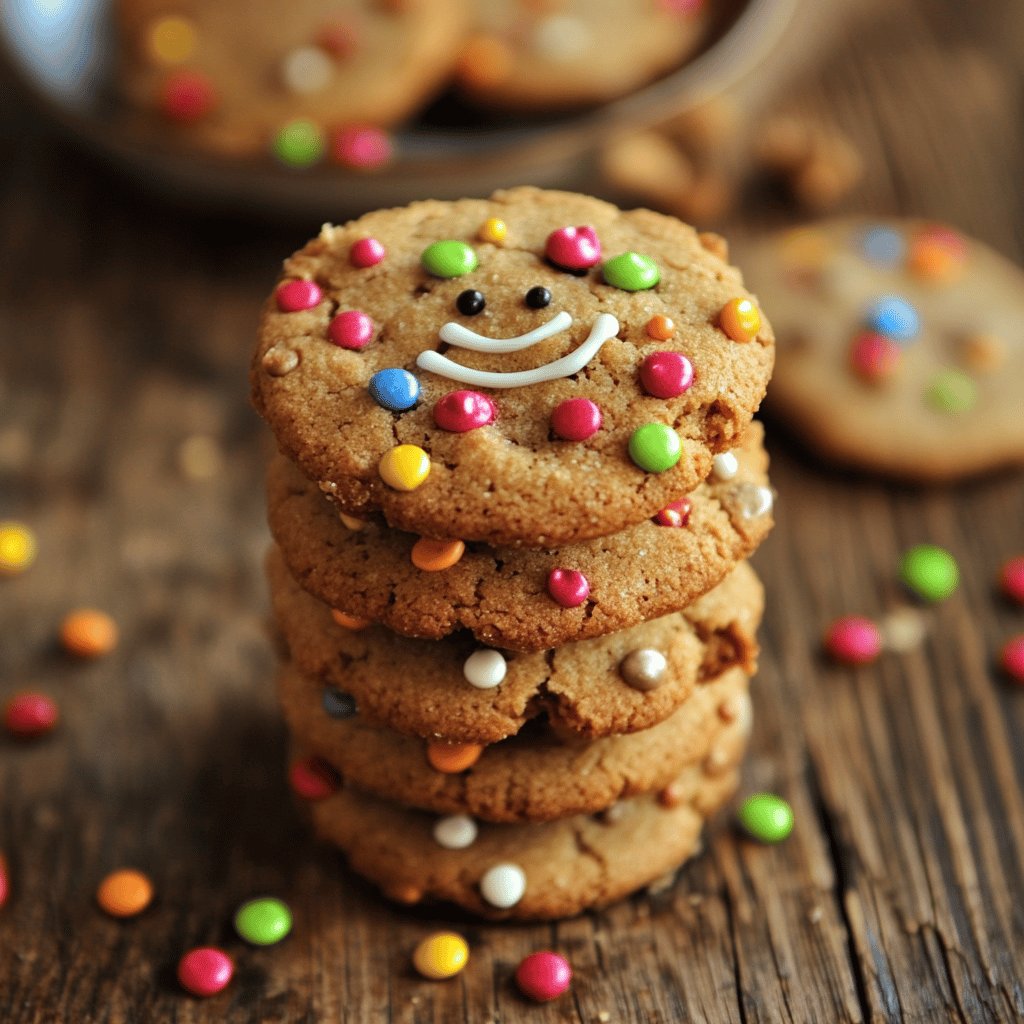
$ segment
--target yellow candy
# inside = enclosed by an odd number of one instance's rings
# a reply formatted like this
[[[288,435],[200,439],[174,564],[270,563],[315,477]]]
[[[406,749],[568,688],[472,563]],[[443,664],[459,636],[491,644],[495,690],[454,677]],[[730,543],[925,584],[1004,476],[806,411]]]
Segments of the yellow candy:
[[[469,956],[469,949],[466,940],[458,934],[450,932],[438,932],[427,937],[418,944],[413,954],[413,965],[420,974],[427,978],[438,980],[452,977],[458,973],[466,966]]]
[[[15,575],[27,569],[35,559],[37,551],[36,536],[24,525],[15,521],[2,521],[0,525],[0,575]]]
[[[507,236],[507,224],[502,220],[498,218],[488,218],[479,229],[478,236],[480,240],[493,243],[499,245],[503,243]]]
[[[731,340],[738,342],[748,342],[756,336],[761,326],[760,314],[756,306],[751,300],[744,298],[734,298],[725,304],[720,312],[719,323],[722,329]]]
[[[363,530],[367,525],[366,521],[343,513],[339,513],[340,520],[345,527],[351,531],[357,532]]]
[[[194,52],[196,41],[196,32],[191,22],[183,18],[175,16],[167,16],[159,19],[151,26],[148,36],[148,50],[151,57],[155,62],[166,65],[179,64],[189,59]]]
[[[423,449],[415,445],[404,444],[396,447],[385,453],[380,460],[378,467],[379,474],[385,484],[399,491],[412,491],[422,485],[429,475],[431,466],[429,457]]]

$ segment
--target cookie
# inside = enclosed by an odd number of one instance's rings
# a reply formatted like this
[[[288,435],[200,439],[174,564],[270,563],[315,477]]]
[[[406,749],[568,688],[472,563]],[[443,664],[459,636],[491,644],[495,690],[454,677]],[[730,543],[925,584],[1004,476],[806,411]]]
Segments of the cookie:
[[[645,729],[665,719],[690,695],[696,683],[737,665],[752,673],[757,653],[755,633],[763,607],[763,591],[754,573],[744,562],[718,587],[685,610],[605,637],[532,654],[501,654],[501,684],[482,688],[466,680],[468,662],[482,647],[463,632],[438,642],[399,637],[380,626],[351,631],[335,622],[328,608],[304,592],[289,575],[279,554],[272,552],[267,565],[276,622],[292,659],[300,669],[349,695],[363,714],[403,734],[469,743],[493,743],[519,732],[527,722],[542,714],[559,734],[595,737]]]
[[[722,241],[651,211],[622,212],[606,202],[568,193],[517,187],[483,200],[431,201],[373,213],[342,227],[329,227],[285,264],[284,275],[264,309],[251,376],[253,400],[274,431],[281,450],[345,512],[359,517],[379,509],[390,525],[429,537],[549,547],[613,534],[648,518],[701,483],[711,469],[713,455],[737,446],[764,392],[773,362],[773,336],[734,269],[721,259]]]
[[[607,538],[545,550],[468,545],[455,563],[440,571],[425,571],[414,564],[418,538],[374,523],[345,525],[311,482],[281,456],[272,463],[268,476],[269,523],[291,572],[307,591],[344,613],[381,623],[405,635],[435,640],[459,629],[469,629],[482,643],[513,650],[541,650],[626,629],[648,619],[680,610],[719,583],[737,562],[751,554],[771,529],[773,496],[766,479],[767,460],[759,424],[752,425],[743,447],[719,459],[719,467],[711,480],[652,519]]]
[[[623,798],[664,788],[690,763],[710,756],[717,720],[736,724],[727,741],[718,738],[712,759],[717,763],[737,763],[731,743],[745,744],[751,718],[747,675],[737,667],[699,685],[680,707],[663,722],[641,732],[583,742],[565,742],[539,721],[508,740],[486,746],[469,768],[458,772],[438,770],[429,758],[431,741],[405,736],[376,724],[334,689],[286,664],[278,673],[278,695],[290,731],[308,752],[328,762],[349,782],[364,792],[407,806],[442,814],[466,814],[486,821],[503,822],[543,821],[599,811]]]
[[[801,440],[827,460],[913,481],[943,481],[1024,461],[1024,411],[1019,388],[1024,376],[1024,272],[981,244],[946,227],[922,221],[843,219],[769,236],[745,248],[743,261],[752,285],[772,312],[780,337],[778,366],[771,388],[771,407],[780,418],[789,422]]]
[[[601,907],[659,879],[699,851],[703,822],[730,798],[738,785],[738,765],[744,743],[725,739],[730,730],[739,731],[737,724],[720,723],[713,744],[722,743],[732,762],[709,758],[689,766],[663,791],[622,800],[598,816],[580,815],[542,823],[520,824],[475,823],[440,833],[449,846],[442,846],[434,835],[444,819],[370,796],[342,783],[332,794],[307,805],[318,835],[343,850],[352,869],[375,884],[390,898],[406,904],[438,901],[457,904],[477,915],[493,919],[546,919],[572,916],[588,908]],[[452,842],[469,844],[450,849]]]
[[[710,22],[702,0],[641,0],[625,4],[618,0],[565,0],[537,5],[514,0],[482,0],[477,6],[476,31],[463,50],[457,74],[461,89],[472,101],[518,111],[555,110],[603,102],[622,96],[678,65],[699,45]]]
[[[276,5],[237,0],[118,0],[117,17],[121,45],[120,80],[124,94],[134,106],[155,115],[194,144],[231,156],[273,151],[283,162],[304,165],[328,150],[342,162],[351,162],[343,132],[332,138],[330,132],[355,125],[391,125],[410,115],[435,93],[450,72],[467,25],[468,0],[408,0],[396,5],[372,0],[291,0],[286,12]]]

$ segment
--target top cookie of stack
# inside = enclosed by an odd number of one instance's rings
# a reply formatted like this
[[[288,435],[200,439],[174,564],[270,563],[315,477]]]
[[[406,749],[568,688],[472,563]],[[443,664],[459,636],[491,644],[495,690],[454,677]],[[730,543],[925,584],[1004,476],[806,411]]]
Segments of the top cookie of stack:
[[[624,212],[602,201],[567,193],[517,187],[484,200],[430,201],[371,214],[341,227],[330,227],[286,262],[283,279],[265,308],[251,377],[255,405],[271,426],[282,450],[346,515],[365,517],[378,511],[389,525],[429,537],[543,548],[592,540],[643,522],[696,488],[711,472],[713,456],[738,446],[764,393],[773,363],[774,337],[718,239],[648,210]]]

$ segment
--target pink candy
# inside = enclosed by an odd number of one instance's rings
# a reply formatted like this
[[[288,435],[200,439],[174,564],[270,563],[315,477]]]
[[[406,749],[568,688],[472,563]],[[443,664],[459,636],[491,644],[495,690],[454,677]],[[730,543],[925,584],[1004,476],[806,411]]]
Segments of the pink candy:
[[[338,313],[331,321],[327,330],[333,343],[342,348],[352,350],[359,350],[365,347],[372,339],[375,327],[373,320],[366,314],[357,310],[349,310]]]
[[[386,257],[386,250],[382,243],[374,238],[364,238],[355,242],[350,249],[350,263],[357,268],[368,268],[381,262]]]
[[[584,574],[576,570],[556,568],[549,573],[547,584],[547,588],[550,595],[558,604],[565,608],[573,608],[581,605],[588,599],[590,592],[589,583]]]
[[[685,497],[677,501],[671,503],[657,513],[653,520],[657,525],[662,526],[678,528],[688,525],[691,513],[692,505],[689,498]]]
[[[692,365],[686,357],[678,353],[670,351],[658,351],[645,358],[640,369],[641,382],[646,392],[655,397],[664,399],[676,397],[690,388],[694,377]]]
[[[323,800],[336,792],[340,784],[340,777],[330,764],[318,757],[311,757],[292,763],[289,772],[289,781],[294,792],[299,796],[308,800]]]
[[[601,245],[594,228],[587,226],[574,227],[568,226],[553,231],[546,240],[545,255],[556,267],[571,271],[589,269],[601,260]]]
[[[281,312],[296,312],[314,308],[322,301],[323,295],[321,288],[315,282],[306,280],[292,280],[284,283],[278,287],[276,294],[277,305]]]
[[[380,129],[371,127],[351,127],[338,130],[333,139],[332,154],[337,163],[357,169],[366,170],[381,167],[391,159],[393,152],[392,141],[388,134]]]
[[[446,394],[435,404],[433,414],[436,425],[442,429],[452,432],[462,433],[490,424],[495,420],[497,412],[495,405],[491,398],[481,393],[469,390],[461,390]]]
[[[572,970],[570,964],[563,956],[551,951],[541,951],[528,956],[520,963],[515,976],[517,985],[524,995],[538,1002],[546,1002],[556,998],[568,990],[572,979]]]
[[[179,962],[177,974],[180,984],[189,992],[196,996],[205,997],[213,996],[222,991],[231,981],[234,971],[234,964],[230,956],[222,950],[215,947],[199,947],[185,954]]]
[[[1003,593],[1012,600],[1020,604],[1024,604],[1024,556],[1018,556],[1008,561],[1003,565],[1000,575],[1000,582]]]
[[[882,642],[880,630],[875,623],[866,618],[855,616],[848,616],[836,620],[829,628],[825,637],[825,648],[830,655],[837,660],[849,664],[866,664],[876,659],[881,652]]]
[[[882,382],[895,372],[901,359],[900,346],[890,338],[878,333],[864,332],[854,338],[849,351],[850,365],[852,370],[863,379],[871,383]]]
[[[1024,633],[1010,639],[1002,648],[1000,660],[1001,667],[1016,683],[1024,685]]]
[[[599,406],[591,400],[583,398],[572,398],[559,403],[551,413],[551,427],[555,434],[562,439],[573,441],[581,441],[590,437],[600,429],[603,419]]]

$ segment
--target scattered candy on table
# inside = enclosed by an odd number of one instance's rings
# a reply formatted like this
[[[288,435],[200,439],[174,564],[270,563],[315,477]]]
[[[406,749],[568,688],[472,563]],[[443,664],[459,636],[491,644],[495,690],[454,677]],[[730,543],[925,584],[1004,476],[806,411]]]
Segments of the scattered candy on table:
[[[87,659],[97,658],[112,652],[118,643],[119,635],[118,627],[110,615],[100,610],[87,608],[76,610],[68,614],[61,623],[59,634],[61,645],[68,653],[80,658]]]
[[[927,622],[921,611],[915,607],[905,606],[888,613],[881,621],[880,625],[883,647],[887,650],[899,653],[906,653],[916,649],[921,645],[927,633]]]
[[[37,556],[37,543],[35,535],[25,524],[16,521],[0,521],[0,575],[17,575],[31,566]]]
[[[1024,604],[1024,556],[1018,556],[1007,561],[1002,567],[1000,573],[1000,586],[1004,595],[1016,603]]]
[[[538,1002],[546,1002],[554,999],[566,992],[570,986],[572,978],[572,970],[568,960],[559,954],[552,951],[541,951],[529,955],[523,959],[516,970],[515,979],[520,991],[526,996]]]
[[[185,954],[178,963],[177,976],[182,987],[192,994],[201,997],[213,996],[224,990],[231,981],[234,971],[234,964],[230,956],[224,951],[215,947],[198,947]]]
[[[266,946],[276,944],[285,938],[291,931],[293,920],[290,908],[282,900],[272,897],[258,897],[245,902],[236,912],[234,919],[234,927],[240,937],[253,945]]]
[[[845,616],[832,623],[825,634],[825,647],[830,656],[839,661],[855,665],[870,663],[878,657],[882,649],[882,635],[878,626],[870,619],[858,616]]]
[[[764,792],[752,795],[744,800],[739,809],[738,819],[745,831],[753,838],[763,843],[774,844],[783,841],[791,834],[794,824],[794,813],[789,803],[779,796],[774,794]]]
[[[97,903],[104,912],[113,917],[122,918],[133,917],[141,913],[151,904],[154,894],[152,882],[144,873],[134,869],[119,869],[106,876],[99,885],[96,895]]]
[[[320,160],[325,150],[325,139],[321,128],[313,122],[305,119],[297,119],[283,125],[273,140],[272,151],[281,162],[289,166],[299,168],[308,167]]]
[[[957,563],[951,554],[943,548],[929,544],[920,544],[907,551],[900,562],[900,577],[907,588],[924,600],[936,602],[946,599],[956,590],[959,583],[959,571]]]
[[[415,948],[412,959],[414,967],[423,977],[434,980],[447,979],[459,973],[468,964],[469,950],[467,942],[462,936],[452,932],[438,932],[424,938]]]
[[[1014,682],[1024,685],[1024,633],[1012,638],[1005,643],[1001,651],[1000,660],[1001,667]]]
[[[499,909],[507,909],[518,904],[526,890],[526,877],[522,868],[513,863],[500,863],[487,870],[480,881],[480,892],[486,902]]]
[[[3,720],[7,729],[13,736],[24,739],[32,739],[48,733],[57,725],[59,718],[59,711],[55,702],[46,695],[35,692],[26,692],[15,696],[7,703]]]

